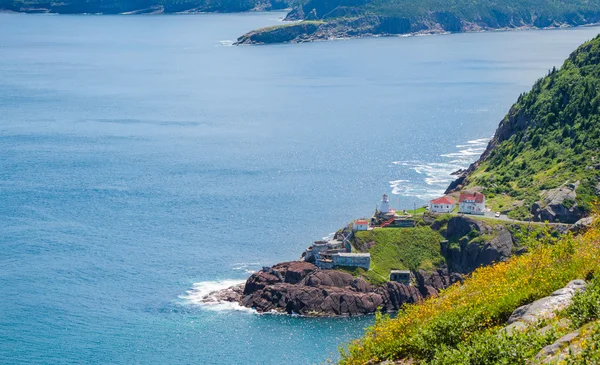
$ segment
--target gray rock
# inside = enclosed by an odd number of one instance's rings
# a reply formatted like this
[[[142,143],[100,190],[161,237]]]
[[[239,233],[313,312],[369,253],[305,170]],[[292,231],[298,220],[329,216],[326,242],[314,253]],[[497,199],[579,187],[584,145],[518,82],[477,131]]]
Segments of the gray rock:
[[[563,349],[565,349],[579,336],[579,332],[575,331],[564,336],[555,341],[554,343],[545,347],[536,355],[535,360],[539,363],[545,364],[550,363],[554,363],[559,360],[561,360],[560,356],[559,356]]]
[[[513,330],[516,328],[522,328],[527,325],[535,323],[542,319],[551,318],[555,316],[556,311],[563,309],[570,305],[573,297],[576,293],[585,289],[586,284],[584,280],[574,280],[568,283],[566,287],[553,292],[550,296],[539,299],[530,304],[519,307],[512,313],[508,321],[509,326],[506,327],[507,330]],[[523,326],[516,324],[521,322]]]
[[[579,208],[575,202],[577,197],[576,190],[580,183],[580,181],[570,184],[565,184],[558,188],[545,191],[541,194],[541,200],[532,205],[531,210],[535,221],[544,221],[570,223],[574,223],[583,218],[584,212]],[[570,203],[566,204],[567,199]]]
[[[585,217],[587,218],[582,218],[569,228],[569,230],[575,234],[577,234],[585,232],[592,224],[595,218],[591,217]]]
[[[453,217],[448,221],[446,234],[446,238],[460,238],[467,235],[474,230],[479,233],[483,232],[487,230],[484,223],[478,220],[463,216],[457,216]]]

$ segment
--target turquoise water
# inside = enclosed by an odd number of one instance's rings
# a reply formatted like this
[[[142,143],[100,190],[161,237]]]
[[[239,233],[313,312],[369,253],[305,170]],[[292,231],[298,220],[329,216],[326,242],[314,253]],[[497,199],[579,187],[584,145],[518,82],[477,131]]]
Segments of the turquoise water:
[[[82,363],[149,364],[311,364],[335,357],[338,344],[359,336],[374,318],[316,319],[257,314],[226,305],[200,306],[197,299],[205,292],[243,279],[261,266],[295,258],[313,240],[327,235],[351,220],[371,212],[382,193],[394,193],[394,206],[408,208],[440,193],[451,179],[448,173],[474,160],[515,98],[578,45],[598,32],[597,28],[545,31],[505,32],[405,38],[386,38],[258,47],[230,47],[231,40],[250,29],[276,24],[283,13],[257,14],[178,16],[46,16],[0,15],[0,363],[78,364]]]

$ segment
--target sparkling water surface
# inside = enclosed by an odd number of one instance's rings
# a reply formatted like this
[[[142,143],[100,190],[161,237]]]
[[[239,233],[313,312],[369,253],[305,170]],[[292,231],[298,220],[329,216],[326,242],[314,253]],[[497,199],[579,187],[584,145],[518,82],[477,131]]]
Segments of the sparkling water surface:
[[[176,16],[68,16],[0,14],[0,357],[0,363],[61,364],[311,364],[337,358],[337,345],[361,335],[374,318],[318,319],[259,314],[229,305],[203,306],[197,303],[203,293],[244,279],[259,267],[297,258],[304,247],[358,217],[370,214],[382,193],[392,193],[395,208],[409,208],[441,193],[451,179],[449,173],[474,161],[517,96],[584,41],[598,34],[598,28],[480,33],[424,37],[399,37],[252,47],[230,47],[237,35],[258,27],[278,24],[284,13]]]

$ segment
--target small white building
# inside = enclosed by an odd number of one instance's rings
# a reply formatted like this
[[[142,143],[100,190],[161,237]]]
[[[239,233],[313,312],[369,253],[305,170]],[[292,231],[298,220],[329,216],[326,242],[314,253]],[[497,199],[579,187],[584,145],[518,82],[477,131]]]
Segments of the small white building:
[[[356,231],[367,231],[369,227],[369,221],[365,219],[361,219],[356,221],[355,221],[353,225],[353,229]]]
[[[477,192],[466,192],[460,194],[459,201],[459,212],[461,213],[483,215],[485,212],[485,195]]]
[[[382,213],[390,213],[389,199],[387,195],[388,194],[384,194],[381,201],[379,211]]]
[[[440,213],[451,213],[454,209],[456,205],[456,203],[454,199],[446,196],[436,199],[430,201],[430,211]]]

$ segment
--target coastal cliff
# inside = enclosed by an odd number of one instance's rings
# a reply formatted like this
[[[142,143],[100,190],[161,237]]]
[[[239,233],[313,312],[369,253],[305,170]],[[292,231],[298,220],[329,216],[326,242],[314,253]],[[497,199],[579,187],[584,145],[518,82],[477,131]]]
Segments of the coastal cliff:
[[[481,157],[465,171],[461,171],[457,180],[451,184],[446,193],[469,189],[482,191],[488,198],[488,203],[495,210],[503,211],[513,218],[555,222],[574,223],[590,214],[593,202],[600,192],[600,162],[597,155],[600,150],[600,127],[597,119],[600,114],[598,92],[600,88],[600,40],[597,36],[574,51],[559,69],[553,68],[546,76],[535,83],[531,91],[521,95],[502,121]]]
[[[585,2],[571,0],[558,2],[543,0],[493,2],[484,0],[470,2],[462,0],[450,2],[439,0],[393,2],[389,0],[310,0],[297,6],[287,15],[286,20],[293,21],[316,22],[306,28],[298,23],[254,30],[238,38],[237,44],[297,43],[330,39],[413,34],[436,34],[454,32],[471,32],[502,29],[551,28],[593,24],[600,21],[600,1],[596,0]]]
[[[206,295],[206,302],[224,301],[233,302],[261,313],[276,312],[309,316],[352,316],[385,312],[396,312],[406,304],[417,303],[436,295],[456,282],[460,282],[476,269],[509,259],[512,255],[526,252],[527,247],[521,238],[528,234],[537,232],[520,225],[494,224],[463,216],[425,216],[420,223],[426,226],[418,228],[392,228],[379,230],[385,237],[362,235],[363,239],[356,238],[352,244],[358,251],[371,253],[373,270],[350,272],[346,270],[322,270],[310,262],[296,261],[280,263],[252,274],[244,284]],[[411,280],[409,285],[388,280],[389,272],[388,264],[394,267],[409,267]],[[408,250],[397,257],[397,261],[388,253],[397,248]],[[422,246],[427,239],[435,239],[428,250]],[[430,259],[432,254],[440,256],[432,268]],[[414,248],[410,248],[412,239],[416,239]],[[414,257],[409,251],[419,250]],[[436,251],[428,254],[422,250]]]
[[[341,353],[341,364],[425,364],[438,365],[497,364],[600,364],[600,225],[593,214],[592,201],[598,193],[599,179],[597,156],[600,149],[600,37],[596,37],[573,52],[559,70],[553,69],[543,78],[537,81],[530,92],[521,95],[501,123],[488,147],[479,160],[469,167],[449,189],[448,193],[466,188],[484,191],[490,200],[487,204],[503,205],[514,215],[523,214],[537,220],[551,219],[571,222],[583,216],[569,230],[576,235],[533,234],[526,237],[515,235],[524,250],[511,248],[513,255],[506,260],[478,268],[459,285],[451,286],[437,296],[407,307],[393,319],[383,319],[367,330],[363,338],[349,344]],[[460,264],[453,269],[469,269],[468,261],[463,260],[463,251],[468,257],[471,247],[479,251],[478,257],[484,252],[467,241],[471,233],[455,241],[450,238],[448,246],[459,251],[455,257]],[[435,223],[445,230],[447,237],[460,235],[470,229],[474,233],[487,231],[486,227],[476,227],[473,222],[450,222],[443,228],[443,222]],[[503,255],[508,254],[509,242],[504,238],[495,244]],[[497,237],[507,237],[503,232]]]

